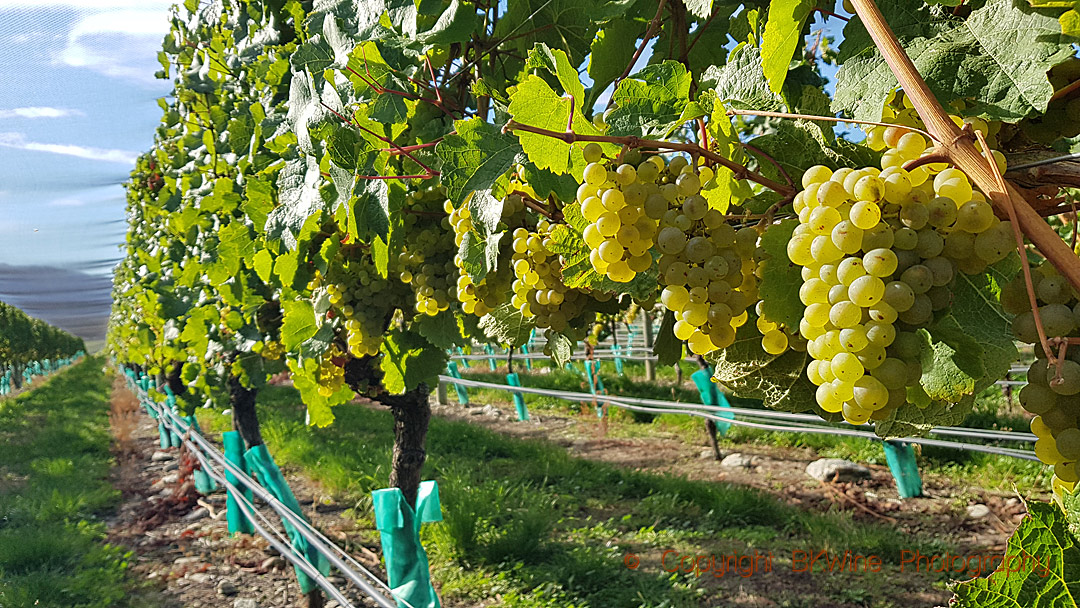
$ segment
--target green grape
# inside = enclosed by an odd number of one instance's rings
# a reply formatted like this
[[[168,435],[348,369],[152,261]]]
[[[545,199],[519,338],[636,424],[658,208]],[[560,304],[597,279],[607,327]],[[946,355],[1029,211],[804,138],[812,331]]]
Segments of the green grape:
[[[876,248],[866,252],[862,259],[863,265],[868,274],[872,276],[882,278],[891,276],[896,271],[898,264],[897,256],[892,250],[885,248]]]

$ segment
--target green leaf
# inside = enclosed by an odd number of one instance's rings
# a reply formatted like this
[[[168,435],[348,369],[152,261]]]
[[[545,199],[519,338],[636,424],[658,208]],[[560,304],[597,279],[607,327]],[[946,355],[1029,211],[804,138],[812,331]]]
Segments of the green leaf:
[[[731,169],[719,164],[714,167],[714,178],[702,186],[701,195],[708,201],[710,208],[714,208],[726,214],[730,206],[742,204],[746,199],[753,195],[753,191],[745,179],[739,179]],[[708,133],[711,141],[710,148],[729,160],[744,166],[748,159],[737,130],[727,115],[723,104],[713,100],[713,111],[707,126]]]
[[[666,61],[662,63],[647,66],[639,72],[621,81],[612,96],[615,107],[607,118],[609,126],[608,134],[618,136],[634,135],[635,136],[665,138],[687,120],[682,116],[689,102],[689,93],[692,77],[681,63],[674,61]]]
[[[290,300],[282,303],[283,319],[281,330],[281,341],[284,347],[290,351],[294,350],[302,343],[310,338],[314,337],[318,330],[313,305],[309,300]]]
[[[575,199],[578,182],[570,175],[557,175],[549,171],[536,168],[532,163],[527,163],[523,165],[524,169],[521,173],[521,178],[532,187],[539,198],[544,199],[553,194],[562,201],[571,201]]]
[[[701,19],[707,19],[712,13],[712,8],[713,0],[686,0],[684,3],[688,11],[693,15]]]
[[[290,249],[296,246],[299,233],[308,218],[323,211],[325,204],[319,191],[321,177],[318,163],[312,158],[305,156],[287,161],[279,174],[277,186],[280,205],[271,211],[267,219],[267,232],[273,238],[280,238]]]
[[[743,398],[760,399],[767,408],[793,412],[812,410],[828,419],[833,417],[818,408],[815,399],[816,388],[806,376],[805,369],[811,358],[807,353],[789,350],[780,355],[770,355],[761,348],[761,338],[752,316],[743,326],[737,329],[735,342],[731,346],[705,356],[714,366],[714,376],[717,381],[733,390],[736,395]]]
[[[1044,112],[1054,89],[1045,76],[1049,69],[1075,53],[1070,45],[1075,39],[1062,33],[1056,11],[1034,8],[1012,0],[990,0],[962,20],[939,7],[927,7],[919,0],[898,0],[881,4],[883,14],[931,90],[943,105],[958,99],[975,98],[975,106],[966,112],[989,119],[1013,122],[1032,112]],[[859,20],[852,20],[845,28],[840,53],[841,68],[838,73],[833,108],[858,119],[879,120],[885,100],[898,83]]]
[[[522,315],[518,309],[508,303],[500,306],[480,319],[479,327],[486,335],[494,340],[511,348],[518,348],[527,342],[534,327],[533,323]]]
[[[459,206],[472,191],[489,189],[515,164],[525,160],[522,148],[516,137],[502,133],[499,128],[477,117],[455,122],[456,134],[448,135],[436,146],[436,153],[442,162],[442,172],[440,179],[446,189],[448,198]]]
[[[876,422],[874,428],[876,434],[882,438],[896,438],[922,436],[928,433],[932,428],[940,426],[959,426],[971,412],[975,402],[975,395],[967,395],[956,402],[934,401],[922,408],[910,402],[902,405],[887,419]]]
[[[457,323],[453,323],[441,315],[436,317],[425,315],[418,315],[410,325],[410,329],[414,330],[435,346],[445,350],[456,346],[465,344],[465,340]]]
[[[789,219],[768,227],[760,240],[760,247],[764,250],[767,257],[763,260],[762,280],[759,286],[759,293],[762,303],[762,313],[770,321],[781,323],[790,328],[798,328],[804,307],[799,296],[799,292],[803,282],[800,267],[790,262],[787,255],[787,244],[795,228],[799,224],[798,220]]]
[[[818,2],[811,0],[771,0],[761,48],[763,72],[773,93],[781,93],[794,53],[802,39],[802,30],[807,18]]]
[[[257,231],[262,232],[266,229],[267,217],[274,206],[273,184],[265,179],[250,179],[245,183],[244,198],[241,204],[241,209],[252,221]]]
[[[551,329],[547,329],[545,334],[550,350],[552,360],[559,369],[563,368],[571,359],[573,355],[574,343],[571,339],[564,335]]]
[[[763,72],[761,57],[757,48],[741,42],[729,55],[727,62],[721,67],[710,67],[702,76],[702,86],[712,86],[719,101],[729,106],[739,109],[778,110],[782,108],[781,98],[771,90]]]
[[[332,409],[335,406],[345,404],[356,395],[347,384],[343,384],[336,392],[327,397],[322,396],[319,392],[319,385],[316,379],[316,374],[318,367],[318,361],[314,359],[305,359],[303,366],[292,360],[287,361],[293,383],[307,409],[307,423],[312,426],[323,427],[330,425],[335,419]]]
[[[674,313],[670,311],[665,311],[662,321],[653,346],[653,352],[657,357],[657,364],[663,366],[669,366],[677,364],[683,357],[683,343],[675,337],[673,329],[675,321]]]
[[[648,24],[637,20],[626,18],[617,18],[605,24],[592,42],[587,71],[594,83],[590,91],[587,107],[592,107],[592,101],[625,70],[636,50],[635,46],[627,41],[636,40],[644,34]]]
[[[516,0],[508,4],[505,14],[501,15],[494,33],[496,40],[520,35],[515,41],[519,51],[524,51],[539,42],[565,50],[572,65],[580,65],[588,53],[597,28],[597,23],[625,14],[630,10],[636,0],[603,1],[599,0]]]
[[[1077,9],[1073,8],[1062,14],[1059,18],[1059,24],[1064,35],[1075,37],[1080,37],[1080,13]]]
[[[272,276],[273,256],[267,249],[259,249],[252,258],[252,267],[263,282],[269,284]]]
[[[456,0],[451,0],[450,4],[443,12],[432,27],[417,37],[418,41],[428,45],[443,45],[455,43],[467,42],[480,21],[479,17],[473,4]]]
[[[571,103],[570,98],[560,96],[539,76],[531,75],[517,85],[510,97],[511,101],[508,110],[513,119],[522,124],[562,133],[566,131],[572,104],[574,113],[573,132],[583,135],[596,135],[601,134],[592,123],[585,119],[578,106]],[[581,150],[582,146],[574,146],[555,137],[517,130],[518,139],[528,159],[541,169],[547,169],[557,174],[572,172],[571,167],[577,166],[576,175],[584,168],[584,159]]]
[[[558,81],[564,92],[574,98],[576,106],[581,107],[585,99],[584,87],[576,69],[570,62],[565,52],[559,48],[553,50],[543,43],[538,43],[529,53],[526,69],[538,67],[548,70]]]
[[[255,244],[251,237],[249,228],[241,222],[232,222],[221,228],[218,232],[219,239],[218,252],[218,258],[226,267],[230,275],[235,275],[239,270],[244,259],[254,254]]]
[[[313,74],[334,67],[342,68],[348,64],[349,55],[352,50],[353,45],[348,37],[341,32],[336,18],[332,16],[323,19],[321,29],[297,48],[290,58],[291,64],[296,72],[307,70]]]
[[[380,360],[380,368],[383,373],[383,388],[391,394],[399,394],[416,389],[421,383],[431,387],[437,383],[437,377],[445,369],[448,356],[445,350],[437,348],[418,334],[411,332],[404,332],[395,329],[384,337],[380,350],[383,355]]]
[[[952,359],[957,368],[973,378],[973,391],[979,391],[990,383],[1004,376],[1013,361],[1019,357],[1011,331],[1011,319],[1001,308],[998,297],[1002,286],[1014,277],[1019,269],[1018,256],[1010,256],[982,273],[974,276],[958,272],[953,291],[953,304],[938,317],[928,329],[933,339],[943,342],[953,350]]]
[[[1080,540],[1068,529],[1066,516],[1056,504],[1029,502],[1027,514],[1008,541],[1005,553],[1001,559],[988,561],[1001,569],[984,578],[977,578],[954,585],[956,605],[960,608],[1061,608],[1077,606],[1080,595]]]

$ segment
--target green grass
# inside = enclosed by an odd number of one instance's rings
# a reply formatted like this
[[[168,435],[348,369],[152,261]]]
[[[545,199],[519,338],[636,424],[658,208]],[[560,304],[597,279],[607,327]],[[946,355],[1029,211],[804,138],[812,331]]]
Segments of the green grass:
[[[96,518],[118,501],[119,494],[106,480],[111,464],[108,414],[110,387],[101,369],[102,358],[89,358],[19,397],[0,402],[0,605],[5,608],[40,607],[84,608],[127,606],[126,556],[120,549],[104,544],[105,526]]]
[[[761,550],[790,555],[792,549],[809,547],[878,555],[895,564],[903,549],[941,550],[940,544],[886,526],[856,522],[847,513],[807,513],[764,493],[743,487],[649,474],[572,457],[562,447],[545,442],[514,439],[470,424],[434,418],[430,425],[424,478],[439,480],[445,521],[423,526],[422,535],[431,557],[433,574],[445,599],[479,601],[500,595],[499,605],[521,607],[695,606],[715,592],[690,575],[671,574],[658,570],[660,551],[671,548],[690,554]],[[387,411],[352,405],[335,408],[336,422],[321,430],[304,426],[304,410],[293,389],[272,386],[259,393],[259,411],[264,437],[279,465],[298,468],[321,484],[338,501],[349,505],[370,539],[378,538],[371,525],[370,491],[387,486],[392,440],[392,419]],[[200,411],[200,422],[206,430],[229,430],[229,417]],[[652,568],[633,571],[622,565],[627,549],[647,557]],[[823,604],[840,605],[825,579],[835,575],[823,575],[820,584]],[[864,577],[858,585],[875,585],[881,582]]]
[[[925,475],[941,475],[966,485],[1007,492],[1018,491],[1025,495],[1049,491],[1051,477],[1041,463],[1002,456],[944,448],[923,448],[919,458],[920,471]],[[821,434],[802,434],[770,431],[734,426],[721,441],[721,445],[732,448],[747,444],[810,449],[821,457],[843,458],[859,462],[886,465],[884,453],[878,442],[859,438]],[[644,364],[639,362],[625,362],[623,376],[614,375],[614,362],[604,361],[601,365],[601,377],[609,394],[669,400],[699,404],[700,398],[689,376],[698,369],[694,363],[682,361],[683,385],[677,385],[675,369],[668,366],[657,368],[657,381],[651,382],[644,380]],[[1000,388],[993,385],[978,396],[974,410],[961,425],[972,428],[1027,431],[1027,421],[1017,403],[1009,407]],[[614,421],[641,423],[619,425],[610,429],[611,436],[645,436],[661,430],[686,436],[700,431],[702,423],[699,419],[677,414],[652,415],[615,410],[611,412]],[[580,362],[576,363],[579,372],[552,368],[547,362],[534,362],[531,372],[519,361],[515,365],[524,386],[557,390],[588,392]],[[524,395],[529,409],[568,413],[579,412],[579,404],[539,395]],[[467,378],[506,385],[504,370],[491,372],[486,360],[478,360],[463,372]],[[469,388],[470,403],[508,403],[510,395],[502,390]],[[762,408],[758,401],[728,398],[734,407]],[[1031,443],[1003,442],[1004,446],[1030,449]],[[498,364],[505,365],[505,361],[497,359]]]

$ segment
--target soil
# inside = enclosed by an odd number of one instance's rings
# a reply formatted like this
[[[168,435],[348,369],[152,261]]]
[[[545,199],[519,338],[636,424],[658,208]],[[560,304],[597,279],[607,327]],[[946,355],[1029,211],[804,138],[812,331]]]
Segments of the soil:
[[[259,608],[307,606],[307,598],[302,598],[293,568],[259,535],[228,535],[225,513],[225,494],[219,491],[203,498],[195,490],[189,475],[193,461],[185,449],[160,449],[156,422],[143,414],[125,453],[118,455],[118,464],[112,472],[112,482],[122,493],[121,503],[107,523],[109,527],[109,542],[129,548],[134,553],[131,562],[134,575],[148,582],[142,593],[152,605],[168,608],[255,606]],[[379,564],[379,545],[365,545],[352,534],[352,520],[342,516],[347,507],[329,501],[319,487],[286,466],[281,469],[309,521],[383,581],[386,577]],[[341,577],[329,576],[356,606],[374,606]],[[281,520],[266,507],[259,509],[273,523]],[[326,608],[334,608],[338,603],[328,599]]]

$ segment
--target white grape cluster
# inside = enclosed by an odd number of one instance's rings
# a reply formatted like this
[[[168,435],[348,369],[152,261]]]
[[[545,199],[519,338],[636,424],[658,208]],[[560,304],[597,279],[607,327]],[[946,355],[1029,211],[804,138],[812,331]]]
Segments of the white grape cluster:
[[[462,258],[459,253],[454,256],[453,261],[457,276],[455,293],[464,313],[481,317],[489,313],[506,301],[506,293],[509,287],[505,278],[505,273],[490,273],[477,283],[465,270]],[[451,201],[445,200],[444,209],[449,215],[448,219],[453,233],[455,246],[460,248],[466,234],[473,230],[473,223],[470,209],[465,205],[455,208]]]
[[[600,146],[591,142],[584,149],[585,159],[589,162],[584,171],[584,182],[578,188],[576,202],[581,214],[589,223],[583,232],[583,239],[590,249],[590,261],[595,271],[617,282],[626,283],[652,266],[653,258],[650,252],[656,235],[658,218],[647,213],[647,199],[660,192],[661,186],[656,182],[665,166],[662,158],[654,156],[636,166],[629,164],[604,164]]]
[[[817,402],[827,412],[840,412],[853,425],[884,417],[908,400],[923,406],[930,401],[919,385],[918,338],[911,332],[932,322],[934,312],[951,305],[953,282],[957,269],[973,274],[1004,258],[1014,248],[1011,225],[998,220],[984,197],[959,170],[939,164],[924,165],[907,172],[901,165],[924,155],[930,146],[923,136],[901,126],[871,129],[867,145],[887,148],[881,159],[882,171],[872,167],[832,171],[824,166],[811,167],[803,176],[803,189],[792,203],[801,220],[788,245],[788,258],[804,268],[800,296],[806,308],[799,328],[813,359],[806,374],[818,386]]]
[[[386,324],[395,307],[408,293],[399,282],[383,279],[368,256],[345,254],[335,260],[325,277],[318,273],[308,286],[309,290],[314,291],[324,284],[335,316],[343,319],[341,326],[345,333],[344,338],[348,352],[355,357],[372,356],[379,352]]]
[[[515,278],[511,286],[513,291],[511,302],[525,317],[532,319],[537,328],[549,328],[560,333],[581,314],[586,297],[582,292],[565,286],[561,278],[559,257],[547,249],[546,243],[552,226],[544,219],[538,224],[536,232],[531,232],[524,228],[517,228],[513,234],[511,263]]]
[[[452,255],[448,253],[454,249],[451,244],[455,234],[449,231],[452,221],[444,214],[446,207],[452,208],[441,186],[432,186],[409,193],[404,211],[405,231],[409,236],[403,250],[397,257],[399,279],[413,289],[415,300],[415,312],[432,316],[449,308],[451,287],[456,269]]]
[[[1016,315],[1013,321],[1013,331],[1018,340],[1034,344],[1037,357],[1027,372],[1027,384],[1018,395],[1024,410],[1036,415],[1031,424],[1031,429],[1039,438],[1035,445],[1035,454],[1044,463],[1053,466],[1057,481],[1071,490],[1080,479],[1078,464],[1080,460],[1080,354],[1080,348],[1070,346],[1065,357],[1051,365],[1041,348],[1024,276],[1020,275],[1002,288],[1000,297],[1004,310]],[[1044,261],[1032,274],[1040,320],[1047,338],[1080,336],[1080,296],[1050,263]],[[1055,359],[1060,353],[1054,352]]]
[[[674,335],[686,342],[692,353],[701,355],[730,346],[734,342],[736,329],[748,320],[747,308],[758,300],[755,256],[759,234],[753,226],[737,230],[727,223],[722,213],[709,207],[707,202],[699,193],[702,182],[711,179],[711,170],[705,167],[696,173],[684,158],[676,156],[667,167],[665,183],[646,202],[646,214],[659,219],[656,248],[662,253],[658,262],[659,282],[663,287],[660,298],[663,305],[675,314]]]

